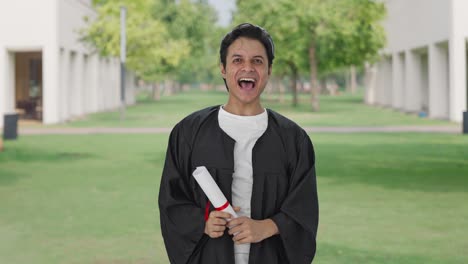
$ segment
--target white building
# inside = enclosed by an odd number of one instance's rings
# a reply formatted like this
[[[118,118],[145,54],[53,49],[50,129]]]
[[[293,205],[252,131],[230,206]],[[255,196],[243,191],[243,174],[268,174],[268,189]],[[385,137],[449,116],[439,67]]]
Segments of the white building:
[[[467,82],[468,16],[468,0],[385,0],[388,13],[384,25],[387,35],[388,44],[383,53],[383,58],[377,65],[375,78],[366,87],[366,103],[391,107],[406,112],[425,112],[430,118],[445,119],[458,122],[462,121],[463,112],[467,110],[467,94],[468,86]]]
[[[87,16],[91,18],[96,17],[96,12],[92,9],[91,0],[16,0],[0,2],[0,127],[2,127],[4,114],[19,112],[21,118],[34,119],[39,120],[46,124],[59,123],[84,114],[100,111],[114,109],[120,106],[120,63],[118,58],[102,58],[88,50],[79,40],[80,36],[78,31],[85,26],[83,17]],[[126,104],[134,104],[134,83],[132,74],[126,73]]]

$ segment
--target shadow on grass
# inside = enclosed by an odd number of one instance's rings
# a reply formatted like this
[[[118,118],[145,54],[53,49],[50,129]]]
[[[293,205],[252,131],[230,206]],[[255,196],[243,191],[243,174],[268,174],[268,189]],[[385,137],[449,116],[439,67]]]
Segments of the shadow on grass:
[[[279,101],[278,98],[263,98],[262,101],[266,107],[274,110],[278,112],[311,113],[324,114],[328,114],[345,113],[351,111],[371,109],[374,111],[370,106],[364,105],[362,98],[354,96],[322,96],[320,99],[320,109],[317,113],[312,110],[311,101],[308,99],[301,98],[298,102],[297,106],[292,106],[292,99],[287,98],[282,102]]]
[[[166,149],[164,149],[164,150],[152,153],[146,153],[143,155],[142,156],[142,160],[144,160],[149,163],[153,166],[163,166],[165,162],[166,156]]]
[[[9,185],[14,183],[20,179],[22,178],[29,177],[27,176],[11,170],[0,168],[0,186]],[[1,161],[0,163],[1,165]]]
[[[349,147],[345,145],[333,144],[328,143],[317,149],[319,160],[317,164],[317,172],[319,177],[334,178],[337,184],[361,183],[380,186],[384,188],[429,192],[468,192],[468,159],[468,148],[461,146],[448,144],[443,148],[436,145],[415,143],[402,145],[382,144],[361,145]]]
[[[80,152],[44,152],[43,149],[28,148],[15,146],[16,147],[10,147],[4,150],[4,152],[0,153],[0,167],[3,165],[8,165],[9,168],[14,168],[23,166],[27,166],[26,164],[38,162],[53,163],[76,162],[97,157],[95,154]],[[18,171],[10,169],[6,169],[5,166],[0,171],[0,185],[5,185],[12,184],[22,178],[29,177],[35,173],[32,170],[27,173],[18,173]]]
[[[77,152],[44,152],[42,149],[28,148],[16,146],[14,147],[10,147],[4,150],[4,152],[0,153],[0,164],[10,162],[30,163],[31,162],[54,162],[75,161],[93,158],[97,156],[91,153]]]
[[[179,105],[182,104],[191,103],[192,100],[188,97],[176,97],[168,99],[156,101],[150,97],[146,97],[141,99],[140,98],[137,102],[137,105],[171,105],[175,104]]]
[[[423,263],[427,264],[452,263],[457,263],[456,260],[449,262],[445,259],[443,261],[434,259],[432,257],[421,255],[414,255],[402,254],[399,252],[395,252],[387,253],[389,252],[370,251],[355,249],[348,247],[339,246],[327,243],[319,243],[317,249],[317,254],[314,260],[314,263],[341,263],[345,264],[362,263],[368,263],[391,264],[397,263],[416,264]]]

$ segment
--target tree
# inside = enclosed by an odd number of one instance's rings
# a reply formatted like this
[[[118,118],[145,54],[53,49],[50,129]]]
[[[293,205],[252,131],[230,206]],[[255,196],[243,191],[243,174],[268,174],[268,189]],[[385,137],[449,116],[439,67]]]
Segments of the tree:
[[[220,28],[216,24],[216,11],[205,1],[198,1],[182,0],[178,1],[170,0],[166,0],[160,2],[153,10],[153,16],[161,18],[167,25],[170,33],[170,37],[177,40],[186,40],[190,48],[190,55],[184,57],[179,65],[172,70],[174,78],[183,83],[200,82],[214,79],[213,73],[216,72],[219,77],[217,54],[217,50],[221,36]]]
[[[365,61],[372,60],[383,46],[385,41],[383,28],[379,23],[385,13],[385,4],[372,0],[299,0],[294,2],[286,0],[271,0],[268,5],[262,5],[260,0],[252,0],[248,2],[244,0],[237,0],[238,10],[240,18],[252,18],[254,22],[259,14],[266,14],[262,21],[266,25],[270,25],[269,30],[275,38],[278,47],[284,47],[286,50],[278,50],[278,58],[282,57],[281,52],[286,52],[285,58],[278,60],[279,64],[288,64],[294,76],[294,66],[301,71],[304,59],[307,59],[306,66],[309,70],[311,86],[311,104],[314,111],[319,111],[319,103],[318,96],[319,92],[318,75],[352,65],[362,65]],[[255,4],[258,9],[252,9]]]
[[[141,78],[146,81],[153,82],[160,81],[167,74],[169,70],[179,65],[183,57],[187,56],[191,50],[186,39],[172,39],[167,26],[163,21],[152,16],[150,11],[158,1],[147,0],[122,0],[118,1],[98,0],[93,2],[98,14],[95,19],[91,19],[87,18],[88,26],[82,30],[82,36],[84,41],[88,43],[102,56],[109,56],[120,57],[120,7],[124,5],[127,9],[126,31],[127,37],[127,54],[126,64],[127,68],[132,70]]]
[[[255,24],[265,27],[272,36],[275,44],[275,60],[273,70],[273,74],[281,76],[289,76],[293,98],[292,103],[294,107],[298,104],[297,89],[297,82],[301,73],[307,68],[307,61],[303,55],[304,53],[303,45],[297,45],[304,40],[297,25],[297,21],[293,18],[294,2],[288,1],[271,0],[267,6],[261,1],[247,1],[237,0],[237,9],[238,13],[235,14],[234,18],[235,23],[249,22]]]
[[[385,5],[372,0],[326,0],[320,1],[301,0],[299,8],[299,24],[305,34],[310,36],[308,43],[310,74],[312,89],[312,110],[319,111],[317,74],[319,70],[323,72],[352,65],[361,65],[366,61],[373,59],[385,43],[384,31],[379,22],[383,17],[385,13]]]

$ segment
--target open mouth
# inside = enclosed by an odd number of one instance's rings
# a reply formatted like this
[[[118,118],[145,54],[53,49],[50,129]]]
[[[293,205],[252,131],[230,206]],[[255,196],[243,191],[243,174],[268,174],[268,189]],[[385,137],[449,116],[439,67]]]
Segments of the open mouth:
[[[238,81],[238,85],[243,89],[247,90],[251,90],[255,88],[256,83],[255,79],[251,78],[240,78]]]

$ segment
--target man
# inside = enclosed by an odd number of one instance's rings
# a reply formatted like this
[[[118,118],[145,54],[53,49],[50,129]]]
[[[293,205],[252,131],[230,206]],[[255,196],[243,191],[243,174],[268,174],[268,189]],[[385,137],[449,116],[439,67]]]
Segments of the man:
[[[210,107],[191,114],[176,125],[171,133],[160,188],[159,203],[162,234],[171,263],[225,263],[229,264],[276,263],[311,263],[315,255],[318,218],[318,205],[315,170],[315,157],[312,144],[306,132],[293,122],[273,111],[262,108],[260,98],[271,73],[274,56],[274,44],[269,34],[260,27],[246,23],[236,27],[223,38],[220,49],[220,67],[229,95],[226,105]],[[239,217],[234,219],[230,214],[214,209],[192,175],[197,166],[206,166],[225,196],[235,208]]]

